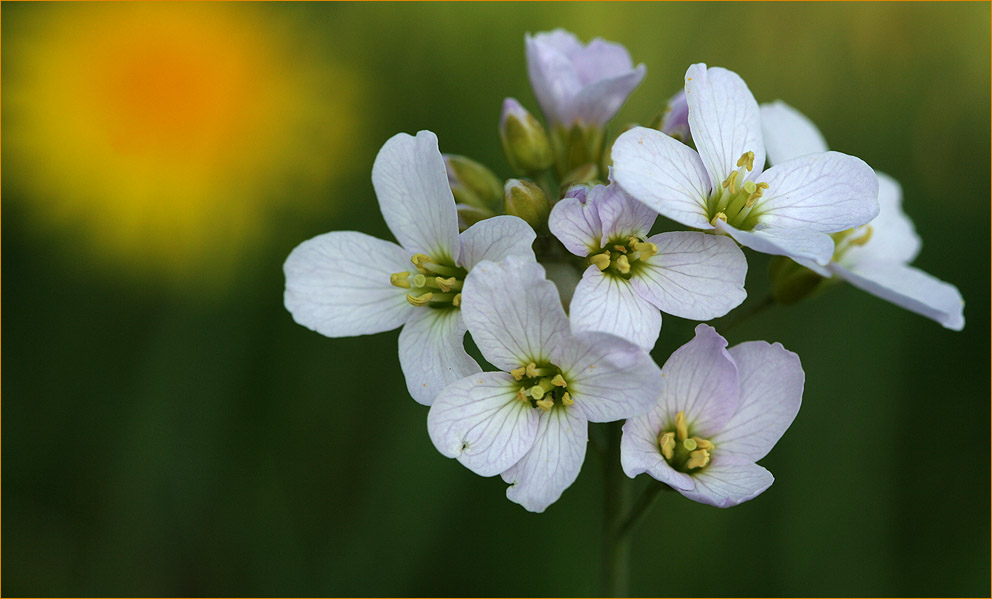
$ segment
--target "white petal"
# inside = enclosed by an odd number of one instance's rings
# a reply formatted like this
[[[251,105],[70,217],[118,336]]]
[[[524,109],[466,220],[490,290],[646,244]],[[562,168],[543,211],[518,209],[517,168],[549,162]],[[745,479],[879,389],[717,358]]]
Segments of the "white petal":
[[[536,237],[534,230],[523,220],[514,216],[502,215],[483,220],[470,227],[459,236],[461,247],[460,265],[467,270],[471,270],[476,264],[484,260],[498,261],[512,255],[535,260],[532,245]]]
[[[582,84],[567,54],[579,50],[581,45],[574,35],[559,29],[552,32],[525,36],[525,43],[528,74],[534,94],[549,124],[560,123],[568,124],[569,112],[572,100],[581,88]]]
[[[548,362],[552,351],[569,333],[569,325],[554,284],[545,279],[544,269],[532,259],[527,260],[512,256],[499,263],[487,261],[479,263],[468,275],[463,287],[461,308],[467,327],[480,351],[490,363],[506,371],[525,365],[532,361],[539,364]]]
[[[662,323],[661,315],[657,308],[637,294],[629,281],[610,275],[606,275],[595,266],[589,266],[575,290],[570,306],[569,317],[573,331],[596,331],[613,334],[649,350],[653,347],[659,335]]]
[[[690,490],[695,488],[691,476],[676,471],[669,465],[660,452],[658,437],[667,423],[665,412],[662,406],[656,405],[647,414],[629,419],[625,422],[621,439],[621,465],[628,477],[633,478],[642,473],[646,472],[655,479],[677,489]]]
[[[671,354],[662,369],[664,381],[661,398],[665,416],[665,426],[673,426],[678,412],[683,410],[692,434],[707,438],[719,432],[737,409],[739,400],[738,372],[735,364],[726,349],[727,341],[708,325],[701,324],[696,326],[694,338]]]
[[[743,302],[747,295],[744,286],[747,270],[746,258],[735,242],[727,237],[695,232],[669,232],[649,238],[658,248],[658,253],[643,262],[631,278],[631,283],[639,295],[664,312],[688,319],[702,321],[722,316]]]
[[[621,134],[612,147],[612,177],[630,196],[670,219],[693,228],[713,229],[707,216],[706,201],[712,188],[708,175],[698,154],[689,147],[658,131],[641,127],[637,127]]]
[[[618,76],[602,79],[582,88],[574,98],[571,109],[570,116],[571,121],[577,120],[590,125],[603,126],[617,114],[630,95],[643,79],[646,73],[645,65],[639,65],[632,71],[628,71]]]
[[[964,328],[965,322],[963,314],[964,300],[955,286],[940,280],[917,268],[896,263],[867,262],[861,263],[849,270],[837,264],[831,264],[830,269],[836,274],[861,289],[906,309],[936,321],[946,328],[958,331]]]
[[[725,452],[756,462],[767,454],[792,423],[800,408],[804,384],[804,373],[798,356],[778,343],[772,344],[762,341],[752,341],[733,346],[729,351],[737,366],[740,383],[740,400],[739,407],[720,433],[711,438],[721,455]]]
[[[377,333],[394,329],[406,322],[415,308],[405,298],[407,290],[391,285],[389,274],[411,269],[410,253],[395,244],[356,232],[343,231],[327,233],[304,242],[293,250],[283,266],[286,279],[284,302],[296,322],[328,337],[342,337]]]
[[[402,246],[412,251],[426,253],[435,259],[458,260],[458,219],[453,196],[449,186],[444,162],[438,147],[437,137],[431,131],[420,131],[416,137],[401,133],[389,139],[378,153],[372,169],[372,180],[383,216],[389,228]]]
[[[581,411],[572,407],[555,406],[551,411],[541,413],[538,432],[532,447],[525,456],[502,475],[503,480],[511,485],[507,490],[507,498],[521,505],[531,512],[542,512],[559,498],[563,491],[571,485],[577,477],[583,463],[587,444],[587,422]]]
[[[763,138],[769,164],[775,165],[807,154],[822,153],[829,150],[826,142],[817,127],[806,117],[797,110],[780,100],[760,106]]]
[[[691,491],[679,491],[686,497],[698,502],[723,508],[734,506],[754,498],[769,488],[774,481],[774,477],[764,468],[754,463],[729,457],[722,459],[715,455],[711,464],[699,473],[692,476],[696,488]]]
[[[478,363],[465,352],[464,345],[465,326],[457,309],[433,309],[425,306],[417,309],[403,328],[399,336],[399,359],[410,394],[419,404],[430,405],[441,390],[449,384],[481,371]]]
[[[717,221],[717,230],[729,235],[742,245],[763,253],[811,260],[822,265],[829,263],[834,252],[834,242],[828,234],[812,230],[765,227],[759,223],[752,231],[741,231],[722,221]]]
[[[594,38],[585,46],[573,47],[566,51],[572,60],[580,79],[584,85],[589,85],[598,81],[617,77],[630,72],[634,70],[633,63],[628,51],[623,45],[598,38]]]
[[[627,195],[617,183],[607,186],[598,186],[589,193],[589,201],[595,203],[599,212],[603,233],[602,248],[610,240],[619,238],[623,239],[631,236],[640,237],[647,236],[657,217],[657,212]]]
[[[765,151],[762,139],[760,115],[757,103],[744,81],[734,72],[718,67],[708,68],[701,63],[690,66],[685,75],[685,89],[689,112],[688,120],[694,143],[710,177],[711,189],[719,187],[729,174],[738,168],[736,165],[742,155],[749,151],[754,152],[754,162],[751,176],[761,172],[764,165]]]
[[[760,223],[770,227],[801,228],[827,232],[835,232],[865,224],[878,215],[878,180],[873,170],[860,159],[836,152],[826,152],[803,156],[777,165],[761,174],[756,180],[769,185],[753,211]]]
[[[585,257],[601,249],[602,226],[597,206],[589,202],[587,194],[585,203],[577,198],[566,197],[557,202],[549,215],[548,226],[551,232],[566,248],[570,252],[578,256]]]
[[[922,244],[912,222],[902,209],[902,196],[900,184],[888,175],[876,172],[879,184],[878,200],[879,204],[879,215],[869,223],[872,232],[868,242],[862,246],[851,246],[838,262],[848,268],[860,262],[896,262],[907,264],[915,259],[919,252]],[[851,237],[859,236],[861,232],[855,232]]]
[[[531,448],[538,430],[538,410],[517,398],[517,385],[510,375],[500,372],[487,372],[470,376],[445,387],[431,406],[427,421],[429,435],[436,448],[447,457],[457,458],[463,465],[481,476],[492,476],[504,471],[521,459]]]
[[[658,399],[663,382],[661,371],[648,354],[638,346],[610,334],[595,332],[575,333],[570,342],[560,347],[560,352],[551,359],[560,367],[575,405],[580,407],[588,420],[595,422],[606,422],[628,418],[645,413]]]

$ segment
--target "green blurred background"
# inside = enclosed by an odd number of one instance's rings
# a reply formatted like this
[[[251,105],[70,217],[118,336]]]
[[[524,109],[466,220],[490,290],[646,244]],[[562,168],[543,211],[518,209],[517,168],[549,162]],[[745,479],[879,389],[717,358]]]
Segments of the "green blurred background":
[[[586,595],[598,593],[602,463],[591,449],[579,480],[542,516],[506,501],[502,481],[479,477],[436,453],[425,431],[426,410],[407,397],[396,357],[396,332],[351,339],[327,339],[295,324],[282,305],[282,262],[296,243],[329,230],[357,230],[388,239],[369,179],[378,146],[396,132],[436,131],[443,151],[470,155],[509,176],[495,133],[502,99],[512,95],[537,112],[524,69],[523,34],[559,27],[624,43],[649,74],[613,124],[648,122],[678,88],[689,63],[704,62],[738,71],[760,101],[785,100],[815,120],[833,148],[856,155],[902,182],[907,209],[925,243],[916,265],[958,286],[966,299],[967,328],[959,334],[846,286],[797,306],[767,311],[729,332],[731,344],[755,338],[781,342],[802,357],[807,379],[803,408],[791,429],[763,463],[778,481],[751,503],[721,511],[665,493],[633,536],[632,591],[635,595],[989,595],[989,320],[990,8],[988,3],[620,3],[167,5],[3,4],[3,273],[6,277],[3,397],[3,595]],[[693,323],[666,316],[657,360],[691,337]],[[749,252],[751,298],[765,291],[767,260]],[[144,86],[137,99],[113,86],[113,73]],[[123,42],[95,57],[88,35]],[[193,102],[185,88],[208,90]]]

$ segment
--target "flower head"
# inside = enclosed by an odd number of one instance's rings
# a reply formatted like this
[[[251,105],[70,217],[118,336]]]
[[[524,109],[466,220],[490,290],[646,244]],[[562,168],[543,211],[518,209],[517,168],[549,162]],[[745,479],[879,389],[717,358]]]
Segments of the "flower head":
[[[731,239],[697,232],[670,232],[647,237],[657,215],[652,209],[632,199],[616,184],[592,187],[584,198],[564,198],[555,205],[549,220],[549,228],[571,253],[587,259],[587,267],[571,301],[569,315],[573,330],[593,330],[616,334],[649,350],[658,338],[661,326],[660,311],[694,320],[707,320],[724,315],[747,297],[744,288],[747,266],[743,253]]]
[[[791,424],[799,410],[804,384],[804,375],[798,356],[779,345],[758,341],[743,343],[727,350],[727,341],[710,326],[699,324],[694,338],[674,352],[662,368],[664,383],[659,401],[647,414],[627,420],[621,441],[621,463],[626,474],[632,478],[644,472],[678,491],[689,499],[719,507],[728,507],[752,499],[770,486],[774,479],[768,471],[755,463],[767,454]]]
[[[297,322],[330,338],[379,333],[405,325],[399,337],[399,359],[411,394],[415,400],[428,406],[443,386],[481,369],[462,347],[465,329],[461,316],[462,288],[467,273],[481,260],[498,260],[510,255],[533,256],[534,231],[521,220],[511,216],[501,216],[481,221],[459,234],[455,203],[435,134],[423,130],[415,137],[400,133],[386,142],[376,158],[371,175],[383,216],[400,245],[351,231],[325,233],[296,246],[283,267],[286,277],[285,304]]]
[[[478,475],[491,476],[498,474],[511,485],[506,496],[531,511],[542,512],[575,480],[584,460],[588,421],[607,422],[640,414],[650,407],[661,385],[661,372],[644,350],[617,337],[600,333],[572,333],[554,285],[545,279],[543,268],[533,260],[511,257],[499,263],[482,262],[467,276],[462,311],[466,324],[483,356],[502,371],[472,374],[443,388],[428,414],[428,428],[432,441],[443,455],[455,458]]]
[[[761,252],[809,259],[826,265],[834,248],[828,234],[864,224],[878,214],[877,181],[871,168],[858,158],[835,152],[812,154],[791,160],[764,171],[765,154],[758,106],[743,80],[731,71],[696,63],[687,70],[685,81],[688,121],[697,152],[661,132],[639,127],[622,134],[612,147],[613,179],[635,198],[667,217],[688,226],[730,235],[741,244]]]

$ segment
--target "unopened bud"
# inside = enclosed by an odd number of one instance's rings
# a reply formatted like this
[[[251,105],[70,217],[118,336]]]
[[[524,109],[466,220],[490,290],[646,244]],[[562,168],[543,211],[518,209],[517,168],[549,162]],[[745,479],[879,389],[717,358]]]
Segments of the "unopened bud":
[[[770,263],[769,275],[771,284],[771,293],[775,301],[784,305],[791,305],[797,303],[819,291],[828,280],[818,274],[786,257],[780,256],[775,256]]]
[[[478,222],[495,216],[493,212],[486,209],[464,204],[457,204],[456,207],[458,218],[459,230],[463,231],[467,229]]]
[[[578,167],[567,173],[562,178],[562,186],[572,186],[576,184],[585,184],[590,183],[596,180],[599,174],[599,170],[597,165],[593,163],[588,163]]]
[[[601,157],[600,164],[601,172],[608,173],[610,168],[612,165],[612,147],[618,137],[624,133],[639,126],[635,123],[628,123],[614,138],[613,142],[610,142],[604,149]]]
[[[494,213],[500,211],[503,196],[502,182],[489,168],[478,162],[464,156],[445,154],[444,159],[449,185],[457,203],[484,209]]]
[[[576,123],[569,127],[556,125],[552,132],[551,141],[555,159],[557,174],[562,178],[588,164],[598,165],[602,156],[604,140],[604,130],[602,126],[587,126],[580,123]]]
[[[500,137],[504,153],[512,168],[518,173],[525,174],[540,172],[550,167],[552,163],[552,154],[549,138],[544,128],[519,102],[512,98],[508,98],[504,101],[500,124]]]
[[[529,181],[516,179],[508,179],[505,185],[505,213],[521,218],[537,231],[546,225],[550,209],[549,200],[540,187]]]
[[[651,128],[658,130],[684,143],[688,143],[692,140],[688,120],[688,106],[684,90],[674,95],[668,102],[664,112],[652,121]]]

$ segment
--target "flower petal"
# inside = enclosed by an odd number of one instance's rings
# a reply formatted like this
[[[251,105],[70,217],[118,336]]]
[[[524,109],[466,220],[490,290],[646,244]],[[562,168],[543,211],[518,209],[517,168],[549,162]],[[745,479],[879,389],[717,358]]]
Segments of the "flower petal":
[[[683,496],[698,502],[722,508],[731,507],[752,499],[766,490],[774,481],[774,477],[764,468],[751,462],[731,457],[722,458],[715,456],[711,464],[699,473],[692,476],[696,488],[690,491],[679,490]]]
[[[946,328],[957,331],[962,330],[965,324],[963,313],[964,301],[959,291],[956,287],[914,267],[890,262],[865,262],[858,264],[850,270],[838,264],[831,264],[829,268],[837,275],[863,290],[906,309],[936,321]]]
[[[431,405],[438,393],[447,385],[481,371],[477,362],[466,353],[464,346],[465,327],[458,309],[436,309],[421,307],[414,312],[399,335],[399,358],[409,392],[415,401],[424,405]]]
[[[792,258],[804,258],[825,266],[830,261],[834,250],[834,243],[831,237],[825,233],[806,229],[794,229],[765,227],[759,224],[751,231],[741,231],[723,221],[717,221],[717,228],[720,232],[728,234],[739,243],[756,251],[773,255],[780,255]]]
[[[570,122],[579,121],[591,125],[603,126],[617,114],[630,95],[642,81],[646,73],[646,67],[642,64],[637,66],[634,70],[625,72],[617,76],[599,80],[582,88],[574,98],[570,112]]]
[[[521,459],[531,448],[538,430],[538,410],[517,398],[517,385],[510,375],[500,372],[486,372],[467,377],[445,387],[431,406],[427,421],[429,435],[436,448],[445,456],[455,458],[472,471],[482,476],[492,476],[504,471]]]
[[[648,354],[638,346],[613,335],[596,332],[575,333],[571,342],[559,347],[551,362],[560,367],[576,406],[580,407],[588,420],[595,422],[606,422],[628,418],[645,413],[657,401],[663,382],[661,371]]]
[[[753,462],[765,456],[790,426],[799,411],[804,385],[804,373],[798,356],[778,343],[772,344],[762,341],[752,341],[739,344],[729,349],[729,353],[736,363],[740,382],[740,402],[737,410],[721,431],[711,439],[717,446],[716,452],[732,454]]]
[[[658,131],[641,127],[637,127],[620,135],[612,147],[612,180],[619,184],[630,196],[670,219],[690,227],[701,229],[713,229],[707,216],[706,201],[712,188],[709,177],[698,154],[689,147]]]
[[[512,255],[535,260],[532,245],[536,237],[535,231],[523,220],[514,216],[502,215],[483,220],[470,227],[459,236],[461,251],[459,262],[464,269],[470,270],[482,260],[498,261]]]
[[[372,169],[372,179],[382,214],[389,228],[402,246],[412,251],[425,253],[436,259],[458,260],[458,218],[443,159],[439,150],[437,137],[431,131],[419,131],[416,137],[401,133],[389,139],[378,153]]]
[[[648,234],[658,215],[656,211],[628,196],[618,184],[612,184],[608,186],[598,186],[589,193],[589,202],[595,204],[599,212],[603,233],[601,247],[605,247],[608,241],[619,238],[623,239],[631,236],[644,237]]]
[[[573,331],[597,331],[612,334],[632,342],[648,351],[653,347],[659,335],[662,323],[661,315],[657,308],[637,294],[629,281],[614,276],[606,275],[593,265],[588,267],[575,290],[570,306],[569,317]]]
[[[736,165],[742,155],[749,151],[755,153],[751,177],[761,172],[764,165],[765,155],[758,105],[746,84],[737,73],[718,67],[707,68],[704,63],[691,65],[685,74],[685,89],[689,112],[688,120],[694,143],[710,177],[711,189],[717,189],[731,172],[737,169]]]
[[[636,293],[662,311],[683,318],[700,321],[712,319],[723,315],[742,303],[747,296],[744,286],[747,270],[746,258],[735,242],[727,237],[695,232],[669,232],[649,238],[658,248],[658,253],[645,260],[630,279]]]
[[[577,198],[565,197],[556,203],[550,213],[548,223],[549,229],[568,251],[578,256],[585,257],[601,249],[602,225],[600,220],[598,208],[588,201],[588,194],[585,202]]]
[[[775,165],[804,155],[827,152],[829,147],[818,129],[810,120],[797,110],[780,100],[760,106],[763,139],[769,164]]]
[[[850,246],[838,262],[849,269],[860,262],[896,262],[906,264],[913,261],[918,254],[922,244],[912,222],[902,209],[902,196],[900,184],[889,176],[876,172],[879,184],[878,200],[879,204],[879,215],[867,225],[873,229],[869,239],[863,246]],[[856,231],[851,237],[861,234]]]
[[[528,74],[534,94],[549,124],[560,123],[568,124],[568,111],[574,97],[583,86],[568,54],[581,50],[581,44],[574,35],[561,29],[525,37],[525,44]]]
[[[623,433],[621,439],[621,465],[626,475],[631,478],[645,472],[657,480],[681,491],[695,488],[691,476],[676,471],[669,465],[660,452],[658,437],[667,423],[664,409],[659,403],[644,415],[628,419],[623,426]]]
[[[525,507],[528,511],[540,513],[557,500],[565,489],[571,485],[579,474],[585,455],[587,443],[587,422],[581,411],[572,407],[556,406],[548,412],[540,414],[539,428],[532,448],[521,460],[502,474],[503,480],[511,485],[507,490],[507,498]]]
[[[585,46],[573,47],[566,51],[573,63],[583,85],[589,85],[607,79],[614,78],[630,72],[634,69],[632,60],[627,50],[623,45],[598,38],[594,38]]]
[[[407,290],[390,284],[390,274],[412,268],[409,252],[394,244],[359,232],[341,231],[323,234],[302,243],[291,252],[284,265],[286,280],[284,303],[296,322],[327,337],[341,337],[370,334],[391,330],[400,326],[408,320],[415,308],[405,298]]]
[[[499,368],[508,371],[530,363],[546,363],[554,350],[569,334],[569,325],[554,284],[545,279],[544,269],[532,259],[528,260],[512,255],[499,263],[484,261],[476,265],[468,275],[464,284],[461,308],[467,327],[479,349],[488,361]]]
[[[777,165],[762,173],[756,180],[767,183],[769,187],[753,210],[759,223],[771,227],[812,229],[816,231],[835,232],[865,224],[878,215],[878,180],[873,170],[859,158],[836,152],[827,152],[803,156]]]
[[[737,367],[726,349],[727,341],[708,325],[698,324],[695,330],[695,337],[671,354],[662,369],[664,380],[660,402],[665,415],[664,426],[673,426],[678,411],[684,411],[691,434],[707,438],[719,432],[738,408],[739,390]]]

